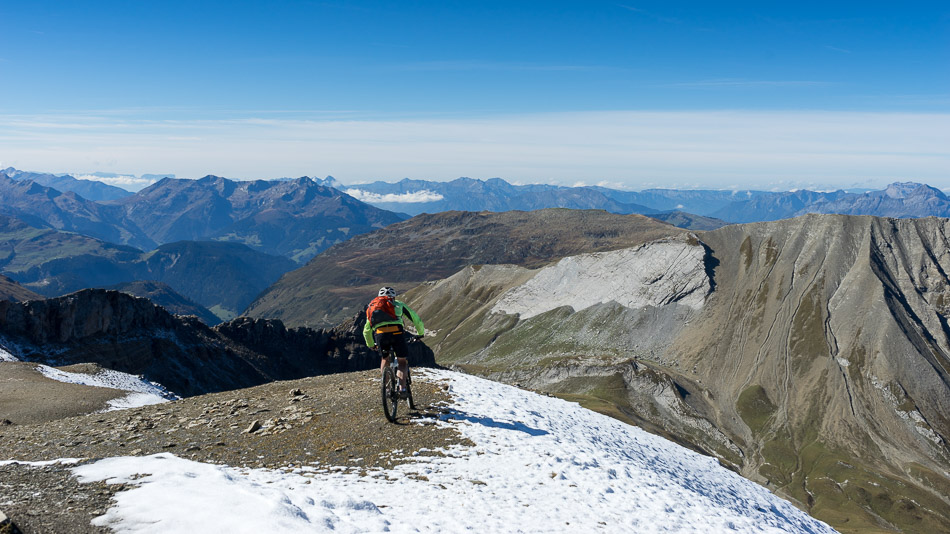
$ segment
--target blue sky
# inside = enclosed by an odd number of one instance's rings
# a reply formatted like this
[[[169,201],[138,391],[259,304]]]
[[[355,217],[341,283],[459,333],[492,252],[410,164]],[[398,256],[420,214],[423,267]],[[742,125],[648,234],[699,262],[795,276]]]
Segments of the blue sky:
[[[0,164],[56,172],[171,172],[191,178],[210,173],[240,178],[333,174],[345,183],[379,179],[501,176],[512,181],[614,183],[635,188],[656,185],[720,187],[847,186],[913,179],[950,187],[950,7],[945,3],[805,3],[527,2],[26,2],[0,1],[0,80]]]

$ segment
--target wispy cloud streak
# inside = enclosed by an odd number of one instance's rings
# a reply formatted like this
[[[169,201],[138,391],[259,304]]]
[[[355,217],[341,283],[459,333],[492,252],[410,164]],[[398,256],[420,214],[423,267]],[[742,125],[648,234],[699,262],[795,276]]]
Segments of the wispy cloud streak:
[[[591,71],[620,70],[614,67],[577,65],[540,64],[534,63],[500,62],[469,60],[457,60],[455,61],[436,61],[409,63],[394,65],[389,69],[407,71],[507,71],[516,72],[520,71],[535,72],[580,72]]]
[[[703,80],[691,82],[686,82],[667,84],[663,86],[667,87],[754,87],[821,87],[834,85],[834,82],[802,80],[755,80],[733,79],[716,79],[712,80]]]
[[[645,185],[720,187],[765,187],[779,181],[792,188],[797,184],[849,185],[858,181],[881,186],[895,180],[922,180],[939,187],[950,186],[950,114],[807,112],[636,112],[627,111],[519,115],[472,118],[343,120],[297,120],[280,118],[186,121],[118,120],[114,117],[0,116],[0,164],[30,170],[54,172],[110,171],[122,174],[169,172],[184,177],[198,177],[211,173],[239,179],[332,174],[345,183],[408,177],[439,180],[465,176],[485,178],[497,176],[520,182],[541,181],[568,184],[581,180],[591,183],[607,180],[636,188]]]

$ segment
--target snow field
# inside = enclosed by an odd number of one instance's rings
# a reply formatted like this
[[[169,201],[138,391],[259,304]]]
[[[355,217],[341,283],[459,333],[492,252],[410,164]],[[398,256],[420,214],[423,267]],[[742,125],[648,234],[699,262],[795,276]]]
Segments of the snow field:
[[[224,532],[247,531],[288,532],[622,532],[719,532],[822,533],[834,530],[760,487],[719,466],[714,459],[698,455],[668,441],[570,403],[459,373],[427,370],[419,373],[429,380],[447,380],[456,402],[440,424],[453,426],[477,445],[440,451],[444,456],[421,453],[391,470],[377,470],[364,477],[343,466],[292,466],[285,470],[245,469],[187,461],[170,454],[106,459],[72,469],[83,482],[98,480],[133,483],[138,487],[116,494],[117,504],[94,522],[124,532]]]

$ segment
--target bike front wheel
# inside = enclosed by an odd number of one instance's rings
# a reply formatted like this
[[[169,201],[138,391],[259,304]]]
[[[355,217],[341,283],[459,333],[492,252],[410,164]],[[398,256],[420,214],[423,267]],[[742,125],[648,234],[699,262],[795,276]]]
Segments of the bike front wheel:
[[[399,395],[399,385],[398,380],[391,367],[387,366],[382,372],[381,388],[382,404],[385,416],[391,422],[395,422],[398,405]]]

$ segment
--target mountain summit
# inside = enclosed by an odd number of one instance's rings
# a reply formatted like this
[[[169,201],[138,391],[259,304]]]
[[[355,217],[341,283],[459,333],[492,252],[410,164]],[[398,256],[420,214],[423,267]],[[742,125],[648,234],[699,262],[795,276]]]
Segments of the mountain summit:
[[[155,242],[164,243],[186,240],[215,240],[239,242],[266,253],[286,256],[302,263],[322,250],[355,234],[369,231],[402,220],[397,215],[365,204],[333,188],[322,185],[307,177],[290,180],[238,182],[210,175],[198,180],[190,180],[166,178],[131,196],[116,202],[128,218],[134,220]]]

